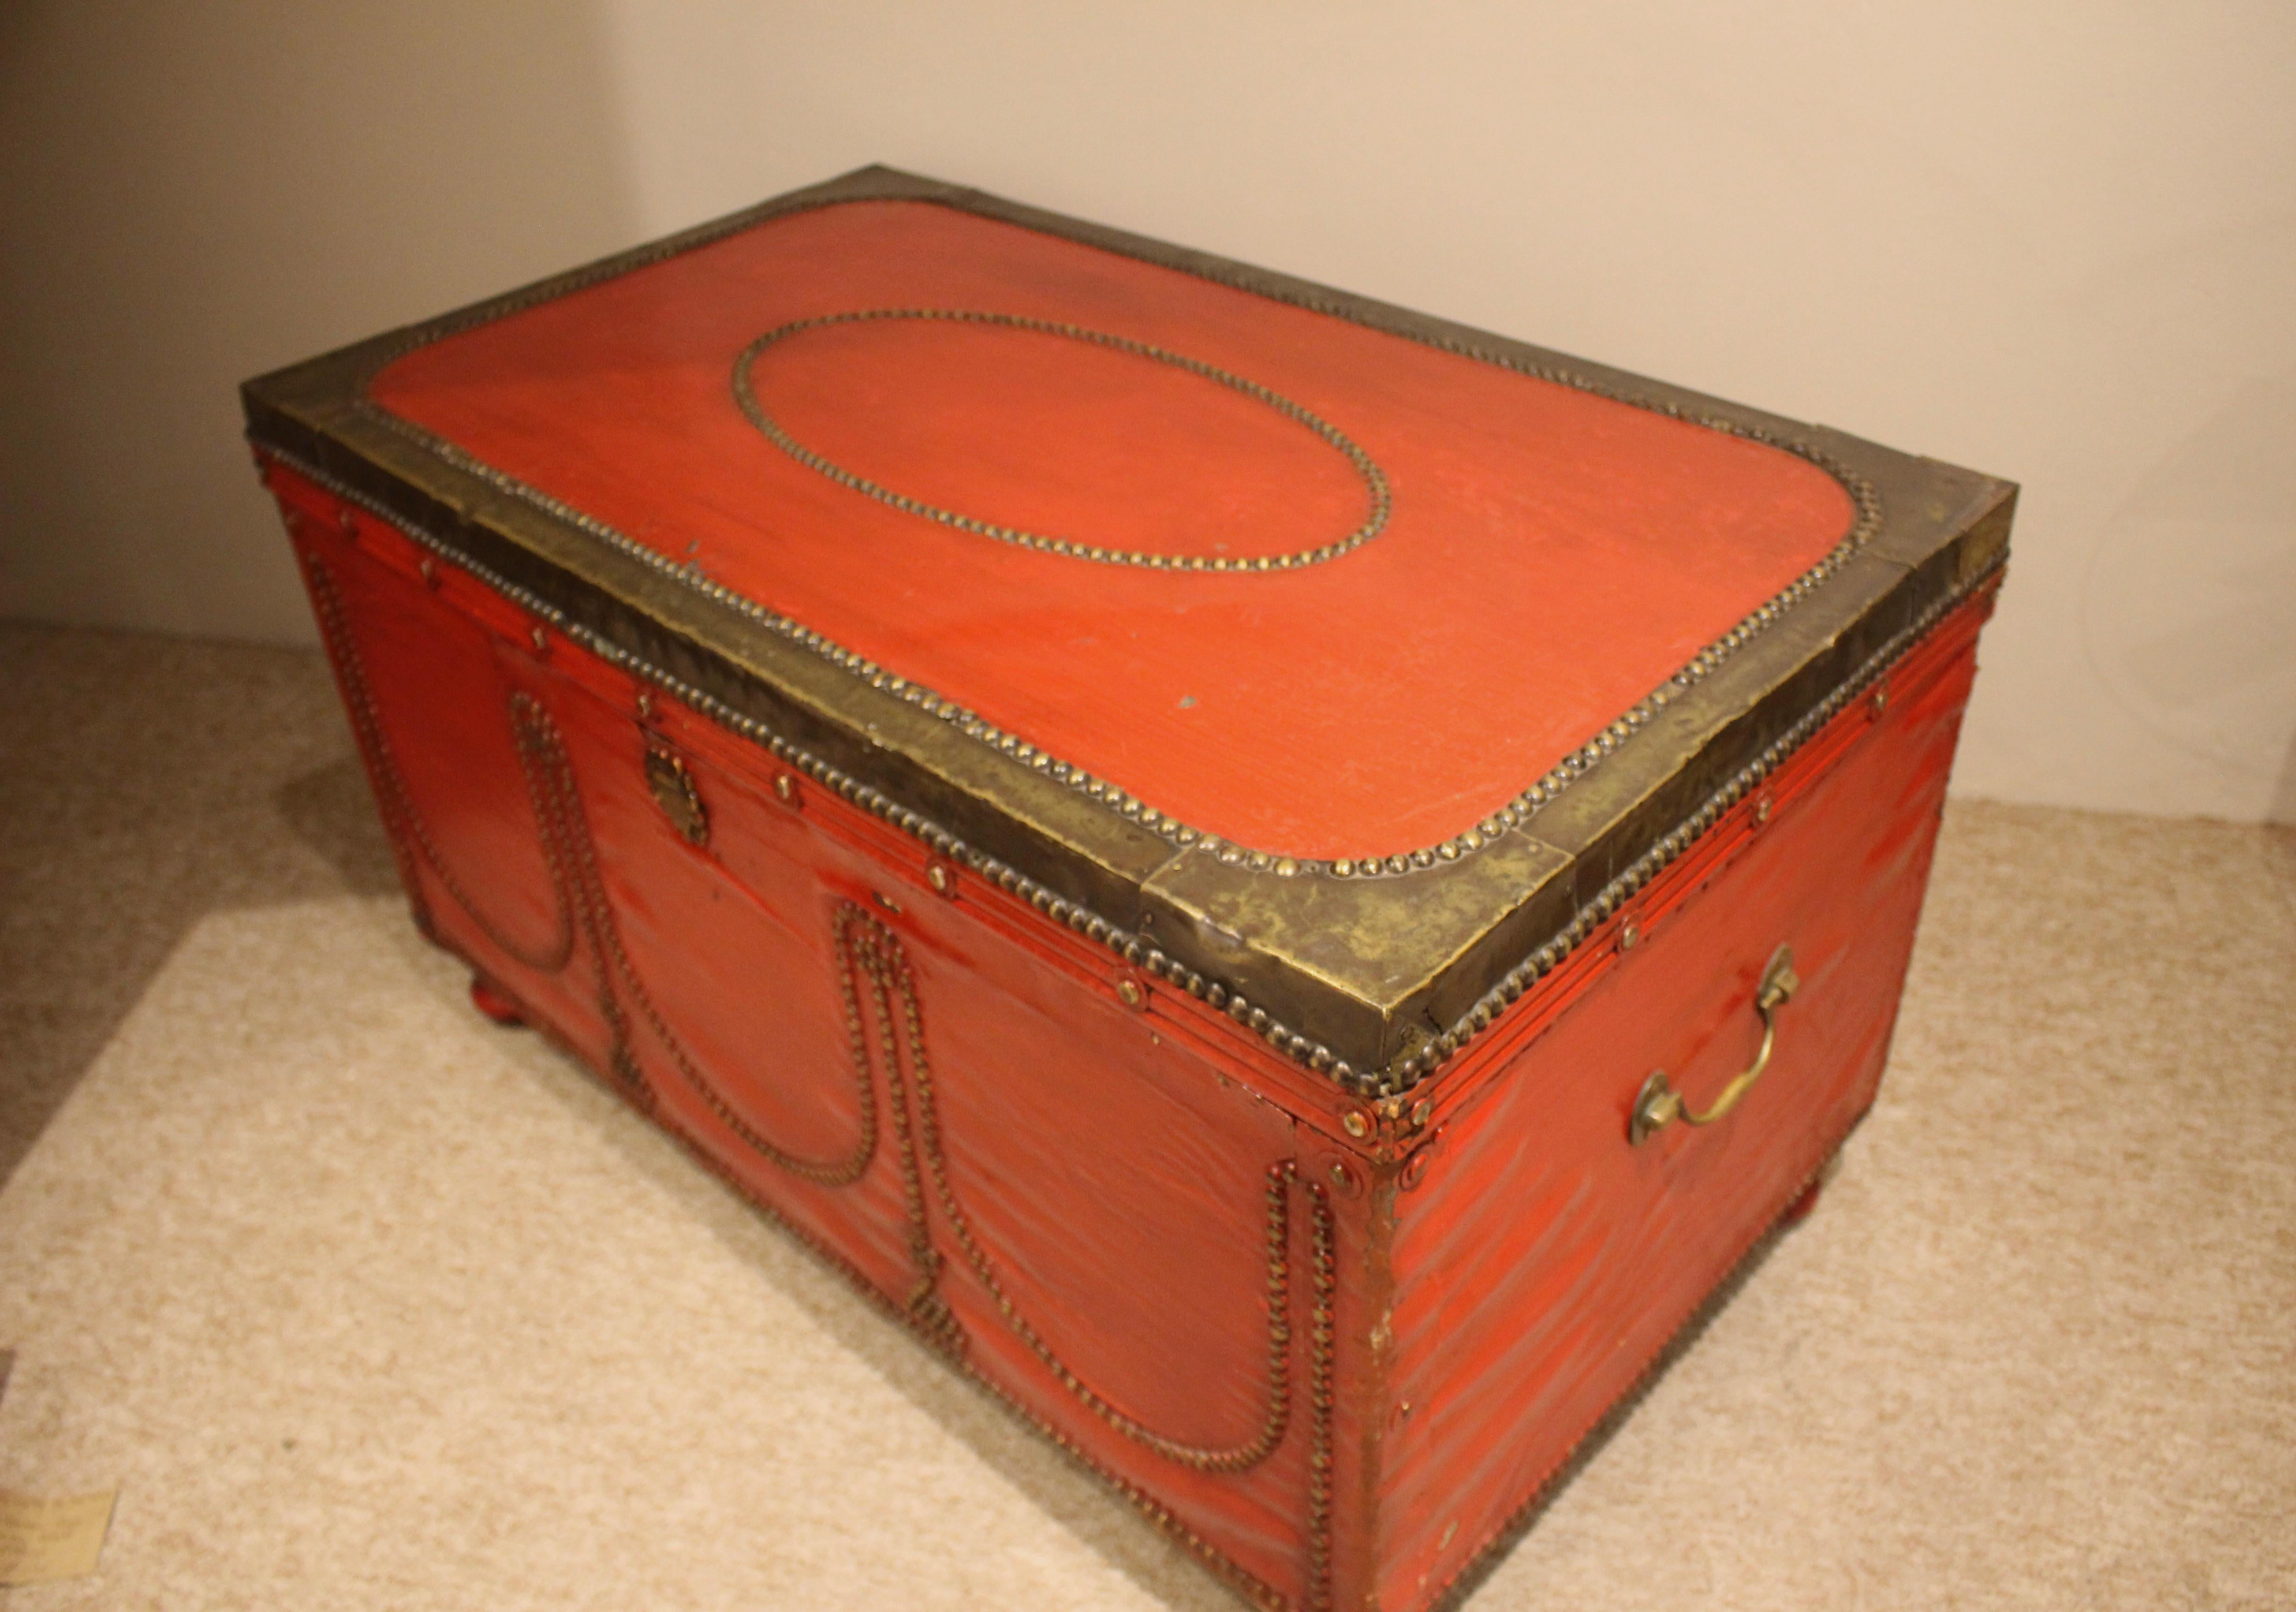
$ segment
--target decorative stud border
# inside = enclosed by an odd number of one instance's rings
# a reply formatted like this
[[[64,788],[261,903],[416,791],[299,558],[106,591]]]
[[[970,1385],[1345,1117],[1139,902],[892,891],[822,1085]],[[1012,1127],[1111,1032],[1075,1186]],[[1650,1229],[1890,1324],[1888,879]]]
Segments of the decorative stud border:
[[[663,1110],[632,1046],[625,992],[685,1083],[723,1127],[764,1161],[820,1187],[845,1188],[861,1180],[878,1155],[879,1118],[870,1028],[882,1055],[918,1280],[896,1313],[940,1350],[1262,1605],[1284,1606],[1283,1598],[1189,1529],[1144,1492],[1103,1468],[970,1364],[965,1331],[937,1289],[945,1261],[933,1241],[926,1211],[927,1182],[970,1267],[1004,1319],[1061,1387],[1118,1434],[1163,1459],[1199,1471],[1232,1476],[1259,1467],[1285,1442],[1293,1419],[1292,1196],[1302,1188],[1308,1202],[1308,1409],[1304,1608],[1330,1607],[1331,1461],[1336,1269],[1334,1218],[1324,1187],[1301,1178],[1295,1160],[1278,1161],[1263,1171],[1267,1399],[1259,1430],[1234,1446],[1193,1445],[1152,1430],[1090,1387],[1052,1348],[1010,1298],[960,1203],[948,1171],[919,994],[899,935],[853,901],[841,903],[832,920],[832,950],[860,1119],[852,1148],[835,1160],[806,1159],[768,1141],[736,1114],[693,1062],[639,978],[606,895],[573,765],[554,718],[529,692],[513,691],[506,704],[556,907],[558,939],[542,952],[521,947],[500,934],[448,870],[400,773],[331,568],[299,543],[329,652],[348,691],[356,738],[373,774],[412,900],[422,899],[401,833],[418,842],[422,857],[488,943],[530,973],[559,974],[575,955],[578,929],[596,969],[599,999],[613,1040],[607,1061],[617,1089],[643,1113],[669,1130],[753,1202],[765,1201]],[[833,1250],[802,1231],[800,1236],[890,1310],[895,1302]],[[865,1021],[860,982],[865,980],[874,1021]]]
[[[620,993],[629,993],[658,1043],[716,1119],[765,1161],[821,1187],[847,1187],[860,1180],[877,1156],[879,1125],[871,1041],[857,981],[866,980],[895,1130],[917,1279],[898,1316],[979,1380],[988,1381],[969,1361],[966,1333],[937,1289],[944,1260],[932,1240],[926,1209],[926,1181],[970,1267],[1004,1318],[1063,1389],[1116,1432],[1163,1459],[1199,1471],[1232,1476],[1259,1467],[1285,1442],[1292,1420],[1292,1192],[1304,1187],[1309,1207],[1308,1414],[1303,1608],[1318,1612],[1330,1607],[1331,1461],[1336,1266],[1334,1219],[1324,1188],[1300,1179],[1295,1160],[1278,1161],[1263,1173],[1267,1393],[1261,1425],[1250,1440],[1226,1447],[1193,1445],[1152,1431],[1090,1387],[1051,1347],[1012,1301],[956,1197],[947,1163],[921,1002],[898,934],[854,902],[842,902],[832,919],[832,947],[860,1116],[856,1141],[841,1158],[816,1161],[783,1150],[742,1120],[702,1075],[652,1000],[624,947],[602,880],[572,765],[554,720],[528,692],[512,691],[507,705],[548,868],[562,944],[536,953],[504,940],[447,870],[406,786],[381,726],[362,659],[329,568],[315,554],[304,555],[331,655],[353,693],[352,716],[365,757],[389,781],[385,812],[420,842],[424,858],[488,941],[521,966],[545,975],[562,971],[574,954],[578,913],[614,1042],[607,1061],[625,1098],[698,1153],[754,1202],[763,1200],[662,1110],[634,1053]],[[1283,1598],[1191,1531],[1146,1493],[1086,1457],[1082,1450],[991,1382],[995,1392],[1263,1605],[1283,1606]],[[810,1235],[803,1240],[859,1282],[858,1270]],[[890,1308],[892,1297],[862,1281],[867,1294]]]
[[[879,1288],[857,1264],[811,1230],[785,1213],[690,1133],[661,1114],[652,1119],[685,1148],[693,1161],[837,1275],[890,1322],[906,1328],[934,1347],[941,1359],[987,1395],[991,1403],[1050,1444],[1134,1508],[1156,1530],[1261,1612],[1288,1612],[1296,1604],[1185,1525],[1164,1503],[1091,1453],[1037,1411],[980,1370],[971,1358],[939,1348],[941,1339],[929,1323]],[[558,1043],[579,1064],[577,1050],[562,1043]]]
[[[1292,1420],[1291,1198],[1298,1170],[1291,1160],[1269,1166],[1263,1176],[1267,1392],[1260,1426],[1249,1439],[1226,1446],[1194,1445],[1152,1430],[1090,1387],[1050,1346],[1010,1297],[955,1192],[943,1143],[933,1068],[926,1043],[922,1010],[905,945],[891,928],[852,901],[840,904],[833,921],[837,952],[849,984],[845,1004],[858,1068],[868,1068],[861,1010],[849,985],[856,970],[866,980],[898,1139],[918,1281],[908,1308],[927,1320],[928,1330],[962,1349],[963,1330],[936,1291],[945,1260],[932,1241],[927,1203],[927,1186],[967,1265],[1004,1322],[1061,1387],[1101,1421],[1126,1438],[1165,1460],[1197,1471],[1233,1476],[1266,1461],[1284,1442]],[[1323,1269],[1330,1261],[1331,1229],[1327,1216],[1311,1222],[1311,1252],[1317,1277],[1315,1315],[1327,1330],[1330,1318]],[[1328,1361],[1311,1353],[1311,1369],[1326,1369]]]
[[[1391,513],[1392,497],[1387,477],[1367,453],[1330,423],[1287,397],[1217,366],[1146,343],[1067,323],[961,309],[912,308],[856,311],[791,322],[757,338],[735,360],[731,379],[735,402],[750,422],[791,458],[834,482],[914,516],[1016,545],[1070,558],[1162,570],[1262,573],[1320,564],[1349,552],[1381,534]],[[963,515],[893,491],[838,465],[797,441],[770,414],[757,396],[750,376],[756,361],[770,346],[806,331],[840,325],[890,321],[926,321],[999,327],[1069,339],[1149,360],[1189,372],[1243,395],[1301,425],[1343,455],[1366,487],[1370,508],[1365,521],[1345,537],[1307,551],[1259,556],[1191,555],[1117,550],[1014,528]]]
[[[1987,585],[2002,569],[1998,561],[1938,600],[1874,652],[1824,700],[1706,798],[1699,809],[1640,857],[1426,1047],[1379,1069],[1357,1069],[1325,1046],[1284,1024],[1223,981],[1204,975],[1131,931],[1072,901],[750,717],[571,618],[560,608],[404,520],[368,495],[290,452],[265,444],[262,452],[471,574],[607,662],[669,693],[849,801],[927,844],[943,859],[964,867],[1151,976],[1165,979],[1227,1016],[1290,1060],[1368,1101],[1398,1098],[1420,1084],[1587,938],[1623,903],[1711,830],[1731,807],[1852,701],[1952,610]]]
[[[711,244],[773,219],[858,200],[913,200],[996,218],[1000,214],[948,195],[789,197],[414,328],[375,355],[355,389],[354,406],[362,417],[413,442],[441,460],[820,656],[856,677],[954,725],[968,736],[1184,847],[1201,845],[1224,863],[1286,878],[1305,875],[1351,878],[1396,876],[1472,855],[1541,810],[1594,771],[1625,741],[1838,571],[1879,529],[1884,514],[1880,494],[1869,480],[1815,445],[1768,428],[1606,383],[1559,364],[1538,362],[1452,336],[1374,324],[1341,299],[1270,281],[1244,267],[1135,241],[1118,247],[1089,233],[1063,236],[1285,305],[1360,324],[1481,363],[1786,452],[1825,471],[1850,497],[1857,513],[1842,538],[1810,569],[1752,610],[1669,678],[1570,752],[1506,804],[1465,831],[1433,844],[1385,854],[1316,860],[1228,843],[1058,757],[965,708],[708,577],[697,565],[676,561],[375,404],[367,383],[393,362],[421,347]],[[1040,220],[1023,226],[1061,234]]]
[[[416,856],[487,941],[506,958],[536,973],[562,972],[573,957],[578,936],[570,904],[562,898],[567,881],[556,836],[550,831],[545,788],[535,757],[521,739],[515,746],[549,879],[558,899],[552,938],[540,947],[521,943],[488,915],[456,874],[415,804],[385,728],[365,664],[349,628],[347,610],[329,567],[297,544],[322,641],[342,687],[355,740],[374,787],[386,830],[411,897],[422,899],[414,864]]]

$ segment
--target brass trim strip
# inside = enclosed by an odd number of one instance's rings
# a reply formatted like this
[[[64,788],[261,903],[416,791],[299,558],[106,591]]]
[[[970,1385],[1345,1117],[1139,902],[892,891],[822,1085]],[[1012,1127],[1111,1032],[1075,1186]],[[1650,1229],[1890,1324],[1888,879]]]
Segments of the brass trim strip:
[[[751,423],[792,459],[836,483],[909,514],[1006,543],[1065,557],[1155,569],[1259,573],[1323,563],[1350,552],[1381,534],[1389,518],[1393,500],[1386,476],[1366,452],[1329,422],[1285,396],[1211,364],[1150,344],[1070,323],[963,309],[913,308],[855,311],[796,321],[768,331],[742,350],[732,368],[732,388],[736,403]],[[850,471],[800,444],[774,419],[758,397],[750,374],[757,359],[770,346],[807,331],[837,325],[885,321],[929,321],[1002,327],[1074,340],[1182,370],[1251,398],[1308,430],[1347,459],[1369,493],[1370,511],[1364,522],[1346,536],[1312,549],[1291,553],[1234,558],[1115,550],[999,525],[951,511],[900,494]]]
[[[1610,883],[1429,1045],[1377,1069],[1357,1069],[1326,1047],[1272,1017],[1227,984],[1188,966],[1148,941],[963,840],[930,818],[832,765],[671,672],[634,653],[390,510],[381,501],[291,453],[266,445],[263,451],[310,481],[470,573],[609,664],[661,688],[842,797],[913,836],[1065,927],[1226,1014],[1296,1064],[1328,1076],[1350,1092],[1389,1106],[1423,1082],[1595,932],[1628,899],[1710,831],[1726,813],[1948,615],[1994,581],[2004,567],[1998,559],[1947,592],[1883,644],[1800,720],[1709,795],[1703,804]]]
[[[1996,580],[2004,568],[1999,561],[1937,599],[1915,620],[1883,644],[1823,700],[1708,797],[1696,812],[1665,836],[1578,910],[1569,925],[1505,976],[1424,1051],[1399,1060],[1391,1072],[1396,1078],[1395,1093],[1406,1092],[1494,1021],[1529,987],[1581,945],[1628,900],[1711,830],[1735,804],[1789,758],[1949,614]]]

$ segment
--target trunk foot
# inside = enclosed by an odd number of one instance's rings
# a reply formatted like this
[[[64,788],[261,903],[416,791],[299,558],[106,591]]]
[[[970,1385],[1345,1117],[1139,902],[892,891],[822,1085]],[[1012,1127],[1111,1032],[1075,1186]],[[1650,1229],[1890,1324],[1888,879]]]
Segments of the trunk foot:
[[[471,1001],[480,1013],[496,1024],[507,1027],[523,1027],[526,1018],[521,1006],[480,978],[473,977],[470,989]]]

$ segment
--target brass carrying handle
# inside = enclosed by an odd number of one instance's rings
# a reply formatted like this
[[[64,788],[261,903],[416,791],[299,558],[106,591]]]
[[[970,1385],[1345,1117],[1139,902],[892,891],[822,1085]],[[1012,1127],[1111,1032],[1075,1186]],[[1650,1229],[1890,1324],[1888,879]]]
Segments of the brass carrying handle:
[[[1754,1004],[1764,1023],[1764,1035],[1754,1061],[1729,1083],[1704,1112],[1692,1111],[1662,1069],[1652,1071],[1636,1095],[1629,1126],[1629,1142],[1638,1145],[1677,1118],[1692,1126],[1716,1122],[1733,1109],[1764,1073],[1774,1052],[1777,1033],[1777,1013],[1800,987],[1790,945],[1781,945],[1771,957],[1759,983]]]

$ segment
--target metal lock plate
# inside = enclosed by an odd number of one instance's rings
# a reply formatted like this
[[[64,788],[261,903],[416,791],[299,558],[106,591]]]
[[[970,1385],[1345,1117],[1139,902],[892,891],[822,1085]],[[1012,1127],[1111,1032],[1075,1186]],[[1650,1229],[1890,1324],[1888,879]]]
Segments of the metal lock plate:
[[[657,804],[683,838],[696,847],[705,847],[709,840],[708,814],[690,772],[677,757],[660,749],[649,749],[644,760],[648,784]]]

